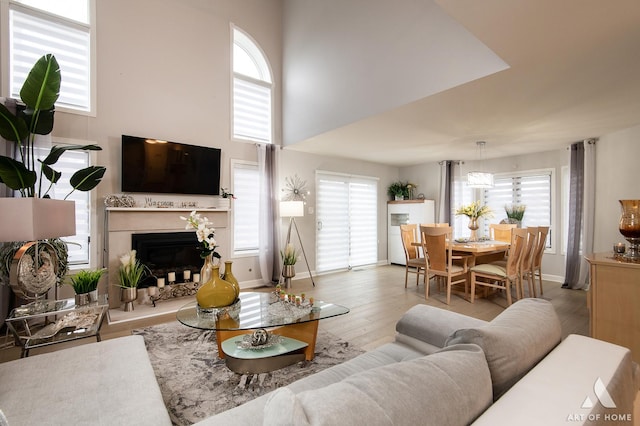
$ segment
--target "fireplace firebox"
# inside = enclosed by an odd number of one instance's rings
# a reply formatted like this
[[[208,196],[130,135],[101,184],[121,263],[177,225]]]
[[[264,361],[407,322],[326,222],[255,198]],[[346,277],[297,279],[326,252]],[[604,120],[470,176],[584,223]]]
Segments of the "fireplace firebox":
[[[176,276],[176,282],[184,282],[184,271],[189,270],[193,274],[199,272],[203,263],[198,248],[199,244],[195,232],[168,232],[164,233],[138,233],[132,234],[132,249],[136,249],[138,259],[150,269],[152,275],[146,277],[138,287],[143,288],[156,285],[156,278],[167,278],[169,272],[174,272]]]

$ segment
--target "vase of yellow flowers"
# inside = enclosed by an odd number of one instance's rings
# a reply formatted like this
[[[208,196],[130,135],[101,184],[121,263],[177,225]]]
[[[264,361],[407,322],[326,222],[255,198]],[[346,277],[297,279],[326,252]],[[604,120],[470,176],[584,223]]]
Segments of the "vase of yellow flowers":
[[[478,219],[482,217],[493,217],[493,211],[486,205],[481,205],[479,201],[475,201],[468,205],[459,207],[454,214],[459,215],[463,215],[469,217],[469,222],[468,226],[471,231],[471,234],[469,240],[472,241],[477,241],[477,228],[479,230]]]

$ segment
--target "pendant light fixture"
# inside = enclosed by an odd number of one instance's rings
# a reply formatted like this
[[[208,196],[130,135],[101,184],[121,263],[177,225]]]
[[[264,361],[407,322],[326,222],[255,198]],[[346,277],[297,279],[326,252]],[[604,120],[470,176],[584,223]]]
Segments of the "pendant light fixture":
[[[485,141],[477,141],[476,143],[479,152],[480,168],[481,171],[474,171],[468,172],[467,177],[467,185],[472,188],[490,188],[494,186],[494,175],[491,173],[484,172],[483,161],[483,151],[485,147],[486,143]]]

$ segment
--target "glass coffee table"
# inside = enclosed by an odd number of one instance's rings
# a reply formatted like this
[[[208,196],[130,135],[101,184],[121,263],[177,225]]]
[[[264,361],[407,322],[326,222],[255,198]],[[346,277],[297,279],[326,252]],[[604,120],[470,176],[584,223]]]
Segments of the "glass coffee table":
[[[257,373],[271,371],[302,360],[313,360],[319,320],[346,314],[350,310],[343,306],[315,300],[312,308],[305,311],[294,308],[288,309],[287,304],[278,301],[273,293],[263,292],[240,292],[240,303],[231,314],[225,314],[218,317],[198,314],[197,301],[190,302],[179,309],[177,313],[178,322],[190,327],[205,330],[215,330],[219,356],[225,359],[227,365],[231,370],[241,373]],[[270,334],[278,336],[276,344],[253,347],[247,344],[253,331],[265,328]]]

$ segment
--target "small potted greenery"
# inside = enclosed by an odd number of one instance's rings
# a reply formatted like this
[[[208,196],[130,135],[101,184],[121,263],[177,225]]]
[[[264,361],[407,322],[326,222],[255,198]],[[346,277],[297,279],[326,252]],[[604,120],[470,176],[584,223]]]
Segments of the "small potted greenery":
[[[525,205],[517,204],[512,204],[510,205],[505,205],[505,210],[507,217],[507,223],[516,224],[520,227],[525,213],[526,207]]]
[[[124,307],[124,311],[128,312],[134,310],[133,302],[137,299],[137,287],[141,281],[149,271],[146,265],[136,258],[136,250],[132,250],[120,257],[121,264],[119,270],[119,287],[121,287],[121,301],[125,303]]]
[[[73,276],[70,277],[71,285],[76,293],[75,297],[76,305],[82,305],[90,302],[97,301],[98,292],[97,289],[98,284],[101,278],[106,271],[106,269],[98,269],[96,270],[82,270]]]
[[[290,284],[291,278],[295,276],[295,270],[294,266],[296,263],[299,255],[297,251],[292,244],[287,244],[284,251],[280,250],[281,257],[283,261],[283,268],[282,275],[285,279],[285,288],[289,288]]]
[[[396,200],[404,200],[406,192],[408,196],[407,183],[401,182],[402,181],[397,181],[390,184],[388,188],[387,192],[389,196]]]

